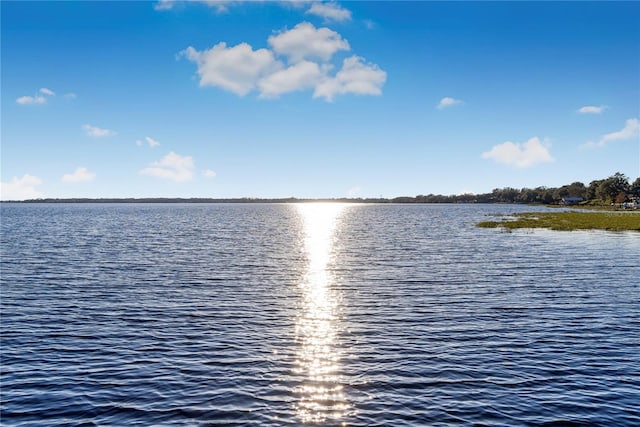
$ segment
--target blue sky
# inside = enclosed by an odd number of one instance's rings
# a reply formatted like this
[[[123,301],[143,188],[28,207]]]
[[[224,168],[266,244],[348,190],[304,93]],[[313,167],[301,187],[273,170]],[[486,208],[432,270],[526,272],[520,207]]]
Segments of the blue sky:
[[[587,182],[621,172],[633,180],[640,175],[640,2],[241,2],[133,2],[1,2],[2,86],[1,174],[3,199],[49,197],[392,197],[402,195],[480,193],[499,187],[558,186],[576,181]]]

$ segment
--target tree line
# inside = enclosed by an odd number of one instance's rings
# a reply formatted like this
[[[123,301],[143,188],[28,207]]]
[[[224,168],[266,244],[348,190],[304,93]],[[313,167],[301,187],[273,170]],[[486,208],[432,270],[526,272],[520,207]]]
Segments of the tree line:
[[[625,175],[619,172],[607,178],[591,181],[587,186],[581,182],[575,182],[555,188],[548,187],[524,188],[520,189],[508,187],[494,189],[491,193],[451,195],[447,196],[430,194],[411,197],[399,197],[390,200],[395,203],[496,203],[559,204],[565,197],[583,198],[582,204],[607,205],[614,203],[620,204],[640,197],[640,177],[631,183]]]

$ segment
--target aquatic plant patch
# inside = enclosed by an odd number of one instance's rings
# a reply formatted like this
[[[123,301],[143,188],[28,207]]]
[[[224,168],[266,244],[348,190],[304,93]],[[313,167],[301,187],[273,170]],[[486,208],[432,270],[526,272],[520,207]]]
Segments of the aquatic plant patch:
[[[593,229],[615,231],[640,231],[640,213],[636,212],[584,212],[565,211],[561,212],[552,212],[520,213],[508,216],[496,221],[483,221],[477,224],[479,227],[490,228],[502,227],[507,229],[530,228],[544,228],[567,231],[576,230],[588,230]]]

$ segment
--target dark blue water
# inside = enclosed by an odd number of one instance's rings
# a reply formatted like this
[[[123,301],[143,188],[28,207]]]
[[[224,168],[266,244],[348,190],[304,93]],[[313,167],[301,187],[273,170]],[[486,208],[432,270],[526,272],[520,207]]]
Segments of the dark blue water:
[[[75,425],[371,425],[571,425],[640,426],[640,233],[523,231],[507,232],[473,226],[488,215],[532,209],[512,206],[406,205],[30,205],[2,204],[1,258],[1,425]]]

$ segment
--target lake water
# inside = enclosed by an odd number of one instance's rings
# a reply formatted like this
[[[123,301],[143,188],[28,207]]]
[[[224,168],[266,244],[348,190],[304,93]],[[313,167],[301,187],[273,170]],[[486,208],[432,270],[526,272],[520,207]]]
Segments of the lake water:
[[[110,425],[127,426],[176,425],[408,425],[565,425],[640,426],[640,233],[521,231],[509,232],[474,227],[485,215],[536,209],[527,206],[294,204],[130,205],[3,204],[1,260],[1,425]]]

